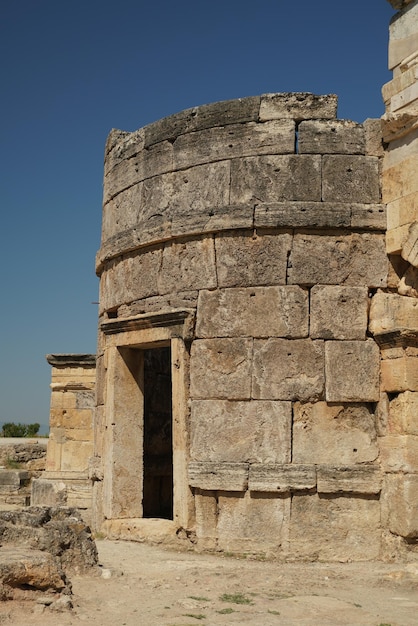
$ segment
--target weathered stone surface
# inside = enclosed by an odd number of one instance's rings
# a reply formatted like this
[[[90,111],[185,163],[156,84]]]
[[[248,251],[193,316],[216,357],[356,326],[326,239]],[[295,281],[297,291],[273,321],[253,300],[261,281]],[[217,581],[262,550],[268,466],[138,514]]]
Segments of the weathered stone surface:
[[[415,221],[410,225],[408,230],[408,234],[402,246],[401,255],[406,261],[416,268],[418,267],[418,222]]]
[[[149,146],[167,139],[172,140],[183,134],[212,127],[229,125],[258,120],[260,105],[260,96],[254,96],[241,99],[237,99],[213,103],[188,109],[162,119],[149,125],[144,128],[144,142],[145,148]]]
[[[203,549],[215,549],[217,541],[217,528],[218,510],[217,493],[209,491],[202,491],[196,487],[194,496],[196,511],[196,535],[198,539],[198,545]]]
[[[280,498],[272,494],[261,494],[257,497],[251,497],[251,493],[247,492],[241,496],[235,495],[220,495],[218,499],[218,522],[217,526],[218,544],[221,550],[255,552],[273,549],[277,555],[284,537],[285,527],[289,514],[290,500]]]
[[[174,144],[174,163],[177,170],[205,163],[234,158],[265,154],[283,154],[295,152],[295,124],[293,120],[275,120],[262,123],[250,123],[217,127],[183,135],[177,138]]]
[[[387,525],[390,531],[395,534],[410,539],[414,539],[418,537],[418,474],[410,474],[394,475],[389,474],[385,477],[384,488],[382,495],[383,501],[382,508],[383,520]]]
[[[376,430],[374,416],[366,406],[358,405],[329,405],[324,402],[308,403],[301,403],[297,402],[294,406],[294,411],[292,441],[292,462],[297,463],[308,464],[312,463],[338,465],[353,465],[357,463],[367,463],[376,460],[379,452],[377,443]]]
[[[266,340],[254,340],[253,398],[260,399],[297,400],[313,400],[318,398],[322,395],[324,386],[324,345],[322,341],[312,341],[308,339],[301,339],[291,340],[270,338]]]
[[[380,357],[378,345],[371,339],[364,341],[327,341],[325,347],[325,362],[326,398],[327,402],[371,402],[379,400],[379,387]]]
[[[369,330],[375,335],[379,335],[396,332],[405,333],[418,333],[418,299],[405,297],[398,294],[379,292],[373,296],[371,303]]]
[[[390,433],[395,434],[418,435],[418,393],[416,392],[404,391],[406,392],[400,394],[390,402],[388,416],[388,428]]]
[[[308,293],[297,286],[279,286],[277,287],[235,288],[212,291],[203,290],[199,293],[196,333],[198,337],[234,337],[238,336],[255,337],[276,337],[299,338],[308,336]]]
[[[405,158],[400,162],[384,170],[382,176],[383,202],[388,203],[401,197],[405,197],[418,191],[418,182],[416,174],[418,163],[418,154],[412,154],[409,158]]]
[[[412,193],[392,201],[387,204],[387,227],[390,231],[401,226],[408,225],[414,222],[418,221],[418,191]],[[418,143],[418,132],[417,134],[417,145]]]
[[[418,473],[418,436],[412,435],[394,435],[386,435],[380,439],[380,452],[382,467],[386,472],[395,472]]]
[[[398,292],[400,295],[407,296],[413,298],[418,298],[418,269],[411,266],[409,266],[397,285]]]
[[[293,464],[251,464],[249,467],[249,476],[248,487],[250,491],[259,492],[264,492],[287,493],[295,491],[303,491],[310,490],[316,487],[316,469],[314,465]]]
[[[311,285],[320,284],[349,285],[375,287],[382,287],[386,285],[388,265],[383,235],[360,233],[349,234],[341,233],[341,235],[311,234],[296,234],[293,240],[288,277],[289,284]]]
[[[340,202],[375,203],[380,202],[379,168],[379,161],[377,157],[370,157],[342,155],[323,156],[322,169],[322,200],[326,202]]]
[[[416,37],[418,30],[417,21],[418,23],[418,6],[410,0],[403,0],[402,4],[400,0],[391,0],[392,6],[397,9],[401,9],[408,8],[391,21],[390,28],[389,53],[389,69],[393,69],[405,59],[416,51]],[[408,7],[409,3],[412,6]]]
[[[337,203],[309,202],[294,202],[289,201],[283,202],[257,204],[255,209],[254,222],[256,228],[349,228],[351,224],[351,208],[349,204]]]
[[[256,235],[248,233],[233,234],[223,233],[216,236],[215,243],[217,261],[216,265],[217,269],[218,283],[220,287],[232,287],[279,284],[286,284],[287,257],[291,244],[291,235],[287,233],[264,234]]]
[[[363,123],[365,134],[366,151],[366,155],[371,156],[384,157],[384,150],[382,134],[382,123],[381,119],[367,118]]]
[[[354,229],[386,231],[387,223],[386,206],[383,204],[351,204],[351,228]]]
[[[321,201],[321,156],[312,155],[270,155],[272,156],[250,157],[231,161],[231,203],[265,202],[296,201]]]
[[[382,473],[379,466],[371,465],[363,465],[346,467],[338,466],[317,466],[317,489],[318,493],[347,493],[370,494],[377,494],[381,491],[382,485]]]
[[[366,338],[366,334],[368,318],[368,291],[366,287],[332,286],[315,285],[311,290],[310,311],[310,334],[311,338],[350,340],[362,340]]]
[[[357,154],[364,155],[365,151],[365,132],[362,125],[348,120],[317,120],[313,121],[303,121],[299,124],[298,131],[298,152],[302,154],[305,153],[328,154]]]
[[[188,467],[189,483],[191,487],[199,488],[200,490],[215,491],[246,491],[248,484],[248,463],[227,463],[191,462]]]
[[[393,392],[414,391],[418,391],[418,358],[415,356],[409,356],[405,355],[400,357],[383,360],[381,364],[381,385],[382,391]]]
[[[4,493],[11,492],[19,490],[21,486],[28,483],[30,478],[29,473],[25,470],[0,469],[0,493]]]
[[[295,494],[292,499],[290,538],[290,548],[293,555],[311,560],[334,561],[372,560],[378,558],[380,547],[380,505],[378,500],[369,497],[365,498],[334,497],[329,495],[307,494],[301,495]]]
[[[258,401],[193,400],[191,404],[191,459],[196,461],[231,462],[287,463],[290,459],[291,411],[291,402],[280,402]]]
[[[159,293],[162,294],[179,291],[183,291],[199,289],[208,289],[216,287],[217,283],[215,269],[215,256],[214,243],[212,237],[208,237],[203,239],[184,242],[174,242],[165,246],[163,253],[162,265],[159,269],[159,277],[158,281]]]
[[[335,118],[337,109],[337,96],[333,94],[327,95],[317,95],[305,92],[297,93],[285,93],[265,94],[261,97],[260,112],[260,120],[279,119],[291,118],[297,120]]]
[[[65,506],[67,503],[67,488],[65,483],[61,480],[53,481],[41,478],[32,481],[31,490],[31,506],[47,506],[51,507],[60,506]]]
[[[236,399],[249,399],[251,395],[251,383],[252,339],[234,338],[223,338],[221,339],[203,339],[194,341],[191,350],[190,373],[190,394],[192,398],[207,399],[211,398]]]
[[[216,232],[224,230],[232,230],[253,228],[253,215],[254,211],[253,206],[249,205],[238,205],[218,206],[202,209],[197,212],[191,208],[189,208],[173,215],[171,223],[171,236],[174,237],[204,233]]]

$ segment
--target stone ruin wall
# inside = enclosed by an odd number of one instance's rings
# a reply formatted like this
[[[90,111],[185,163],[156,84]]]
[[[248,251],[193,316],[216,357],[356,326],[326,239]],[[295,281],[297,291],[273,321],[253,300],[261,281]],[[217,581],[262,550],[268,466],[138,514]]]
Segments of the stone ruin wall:
[[[362,125],[336,118],[337,97],[301,93],[269,95],[219,103],[185,111],[133,133],[112,132],[107,144],[102,241],[97,267],[100,278],[100,322],[96,426],[94,507],[97,525],[112,529],[141,517],[141,457],[132,450],[132,438],[142,439],[138,417],[113,397],[127,383],[117,363],[120,346],[140,348],[165,339],[182,343],[183,388],[173,388],[173,403],[180,391],[185,417],[182,442],[183,471],[174,474],[174,489],[184,490],[175,523],[195,532],[199,548],[271,553],[275,556],[348,560],[379,558],[386,549],[387,511],[393,505],[383,491],[386,453],[380,390],[380,348],[374,337],[374,314],[387,291],[389,265],[385,247],[386,211],[381,199],[380,172],[383,154],[379,122],[371,120]],[[186,329],[178,323],[181,316],[188,321]]]

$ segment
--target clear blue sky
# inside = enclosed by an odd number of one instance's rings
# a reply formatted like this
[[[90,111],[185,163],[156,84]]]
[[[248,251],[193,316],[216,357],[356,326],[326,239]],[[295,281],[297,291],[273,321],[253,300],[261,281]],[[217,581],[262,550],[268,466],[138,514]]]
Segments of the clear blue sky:
[[[103,152],[107,135],[112,127],[130,131],[185,108],[215,101],[279,91],[311,91],[318,94],[335,93],[339,96],[338,116],[358,121],[382,115],[381,85],[391,79],[387,67],[388,24],[394,12],[387,0],[177,0],[71,0],[3,0],[0,25],[2,112],[1,147],[1,254],[0,273],[2,302],[0,310],[0,422],[13,421],[48,423],[50,370],[44,355],[50,352],[95,352],[97,315],[98,283],[94,270],[94,259],[100,240]]]

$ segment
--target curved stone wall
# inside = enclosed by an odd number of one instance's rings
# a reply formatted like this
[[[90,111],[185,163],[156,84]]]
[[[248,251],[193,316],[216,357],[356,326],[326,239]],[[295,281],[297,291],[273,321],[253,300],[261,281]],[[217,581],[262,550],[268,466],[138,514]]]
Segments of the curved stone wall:
[[[141,519],[142,454],[131,447],[136,436],[141,447],[141,419],[127,403],[128,396],[143,397],[130,387],[133,376],[141,389],[141,366],[133,365],[139,350],[172,342],[174,445],[174,524],[196,532],[198,545],[209,548],[266,552],[281,556],[346,560],[378,558],[381,548],[379,425],[378,417],[380,353],[368,330],[370,296],[387,284],[388,267],[384,239],[387,218],[381,200],[379,176],[382,147],[375,121],[360,124],[336,118],[336,97],[299,94],[273,94],[193,108],[131,133],[112,131],[106,147],[102,245],[96,262],[100,281],[100,319],[95,464],[96,523],[116,535],[124,520]]]

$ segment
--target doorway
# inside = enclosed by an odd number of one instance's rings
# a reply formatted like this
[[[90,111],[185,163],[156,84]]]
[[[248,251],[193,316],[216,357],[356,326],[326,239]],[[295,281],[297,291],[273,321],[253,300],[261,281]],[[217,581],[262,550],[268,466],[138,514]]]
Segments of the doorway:
[[[143,518],[154,518],[173,519],[173,435],[171,353],[171,347],[167,346],[143,350],[143,427]]]

